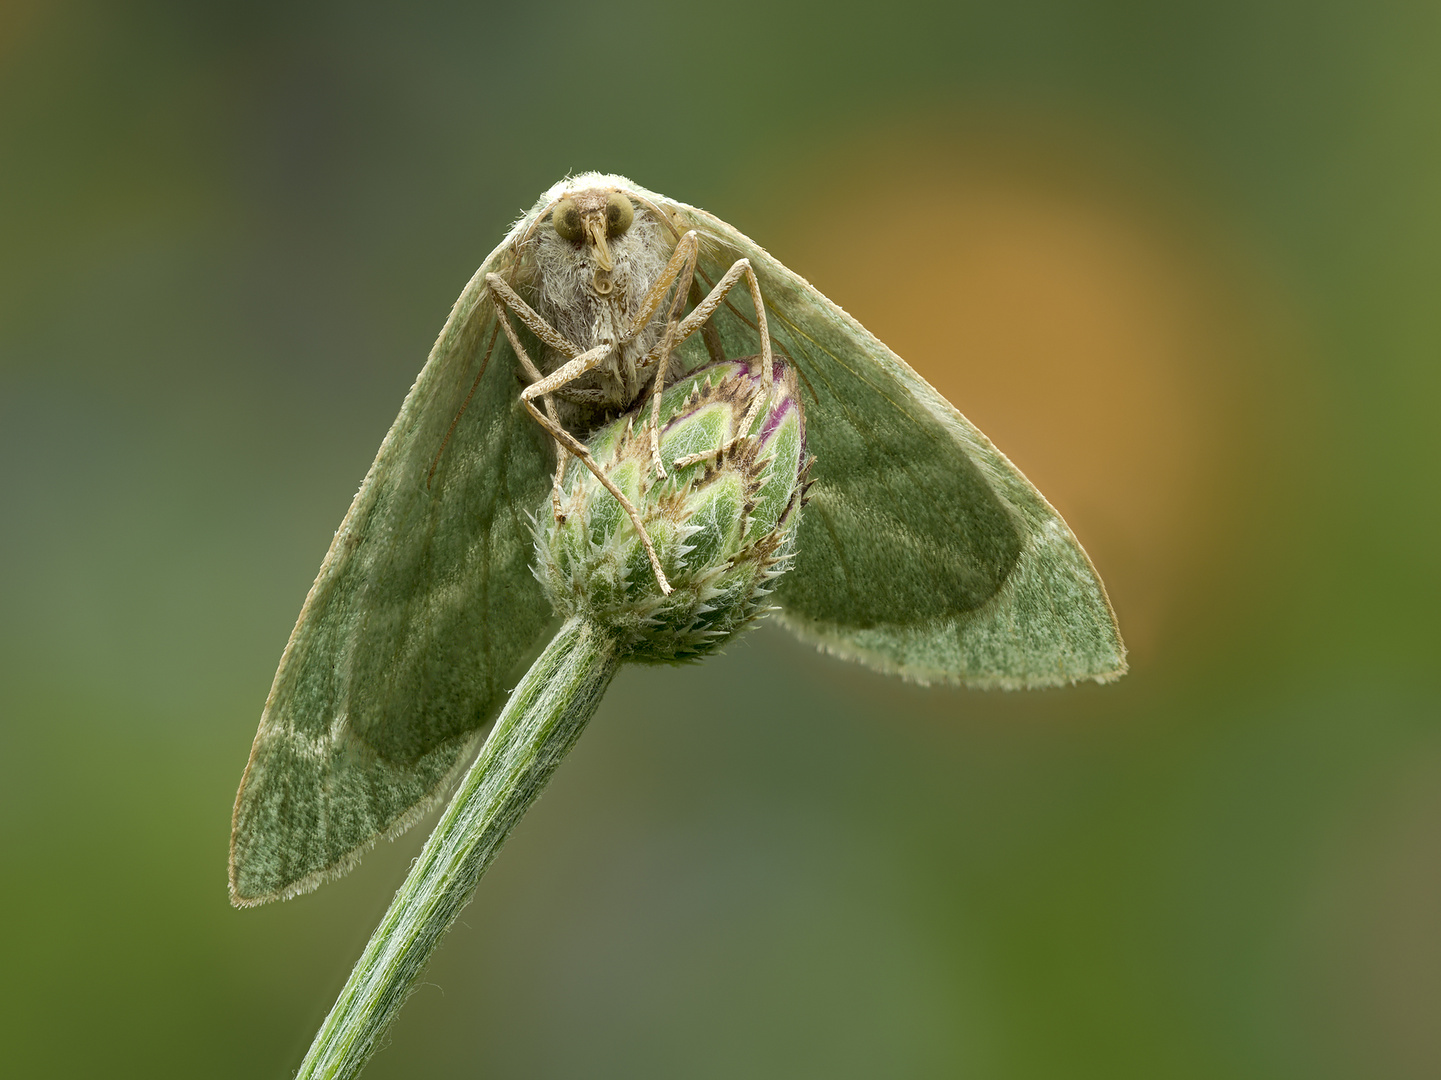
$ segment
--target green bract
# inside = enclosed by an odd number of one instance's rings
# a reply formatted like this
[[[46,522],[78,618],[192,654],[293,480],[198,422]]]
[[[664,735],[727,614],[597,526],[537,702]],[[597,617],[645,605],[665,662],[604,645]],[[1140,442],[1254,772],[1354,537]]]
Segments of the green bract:
[[[673,590],[667,597],[660,592],[640,538],[618,500],[575,460],[564,477],[558,521],[548,501],[538,515],[536,574],[559,616],[580,616],[610,631],[631,661],[681,661],[706,656],[765,609],[772,582],[790,563],[804,490],[806,469],[804,420],[792,369],[778,367],[776,380],[750,434],[725,453],[654,478],[646,430],[633,413],[597,431],[588,442],[594,458],[639,510]],[[761,384],[754,363],[743,360],[708,365],[667,390],[662,400],[660,438],[661,460],[670,461],[721,447],[735,434]]]

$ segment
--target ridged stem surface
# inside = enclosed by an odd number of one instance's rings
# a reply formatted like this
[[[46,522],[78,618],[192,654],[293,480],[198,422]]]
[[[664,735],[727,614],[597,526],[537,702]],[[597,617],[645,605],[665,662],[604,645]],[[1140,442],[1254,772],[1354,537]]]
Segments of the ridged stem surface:
[[[302,1079],[355,1077],[374,1050],[443,935],[472,896],[479,879],[520,817],[537,797],[594,713],[620,662],[616,643],[604,632],[578,617],[567,620],[515,689],[478,756],[407,876],[316,1036],[297,1076]]]

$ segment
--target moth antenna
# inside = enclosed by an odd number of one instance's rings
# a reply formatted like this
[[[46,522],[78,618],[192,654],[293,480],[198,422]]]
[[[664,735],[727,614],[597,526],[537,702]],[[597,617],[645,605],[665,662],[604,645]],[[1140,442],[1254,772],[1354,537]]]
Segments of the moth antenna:
[[[522,246],[531,241],[539,225],[561,200],[562,196],[549,201],[535,217],[526,231],[519,239],[517,243]]]
[[[656,218],[665,226],[675,240],[679,241],[681,234],[677,229],[669,214],[662,211],[655,203],[633,191],[626,191],[627,196],[642,204]]]

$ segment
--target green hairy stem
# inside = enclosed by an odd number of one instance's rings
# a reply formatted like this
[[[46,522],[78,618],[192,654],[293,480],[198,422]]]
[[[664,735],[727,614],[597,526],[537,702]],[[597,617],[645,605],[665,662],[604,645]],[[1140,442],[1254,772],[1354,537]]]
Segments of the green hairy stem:
[[[564,624],[515,689],[483,747],[370,940],[315,1039],[297,1075],[301,1078],[355,1077],[364,1066],[440,940],[471,896],[480,878],[523,813],[539,795],[596,710],[619,665],[619,649],[613,637],[579,616]]]

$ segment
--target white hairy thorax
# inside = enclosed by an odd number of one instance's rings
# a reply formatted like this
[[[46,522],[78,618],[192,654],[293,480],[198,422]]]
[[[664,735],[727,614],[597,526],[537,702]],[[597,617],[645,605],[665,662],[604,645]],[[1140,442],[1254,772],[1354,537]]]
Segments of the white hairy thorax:
[[[617,343],[664,268],[675,244],[670,231],[644,206],[636,204],[634,222],[626,232],[611,239],[608,246],[613,266],[608,276],[609,291],[601,292],[608,279],[597,263],[596,250],[590,243],[574,243],[561,237],[547,220],[534,235],[534,305],[541,316],[582,352],[604,343]],[[625,409],[637,400],[654,375],[654,363],[647,367],[636,366],[659,340],[665,326],[664,305],[640,332],[622,344],[598,367],[555,392],[560,399],[605,410]],[[547,347],[539,358],[545,374],[559,368],[568,358]],[[591,192],[572,192],[578,203]],[[609,189],[596,192],[602,200]]]

